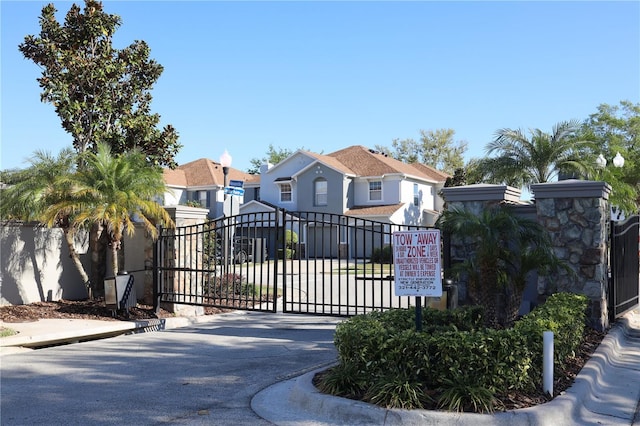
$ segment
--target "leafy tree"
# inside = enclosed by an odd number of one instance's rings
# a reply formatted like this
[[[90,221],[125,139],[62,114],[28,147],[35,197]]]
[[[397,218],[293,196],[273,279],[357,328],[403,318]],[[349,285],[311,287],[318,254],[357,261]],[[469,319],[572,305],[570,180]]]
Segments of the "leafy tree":
[[[0,217],[7,219],[42,222],[47,208],[69,198],[72,190],[72,177],[75,172],[76,155],[71,148],[62,150],[56,157],[44,151],[37,151],[29,160],[30,166],[25,169],[5,172],[7,180],[11,185],[4,189],[0,198]],[[74,235],[77,230],[74,226],[72,219],[72,212],[60,212],[50,224],[61,228],[73,263],[82,278],[90,298],[92,294],[89,276],[85,270],[75,249]]]
[[[73,147],[80,153],[90,150],[96,151],[98,143],[108,143],[115,154],[138,148],[144,153],[151,164],[176,167],[174,158],[181,146],[178,142],[178,134],[170,124],[160,130],[158,126],[160,115],[150,113],[151,90],[164,68],[149,57],[150,49],[144,41],[137,41],[123,49],[115,49],[112,44],[112,37],[121,24],[120,16],[104,13],[101,1],[87,0],[83,11],[74,3],[70,9],[62,26],[55,18],[56,9],[52,3],[44,7],[40,17],[40,35],[28,35],[18,47],[22,54],[42,68],[42,74],[38,81],[42,89],[41,101],[53,104],[64,129],[73,136]]]
[[[553,129],[552,133],[546,133],[538,129],[531,129],[528,136],[522,129],[501,129],[496,132],[496,137],[486,148],[488,155],[497,154],[497,156],[481,159],[478,165],[480,171],[490,182],[507,184],[518,187],[538,183],[550,182],[561,173],[576,173],[584,176],[591,170],[593,161],[587,153],[592,141],[578,139],[579,121],[567,121],[556,124]]]
[[[86,166],[67,179],[73,188],[69,197],[50,205],[45,211],[43,217],[48,226],[53,226],[63,217],[72,217],[72,227],[80,228],[98,223],[106,229],[112,254],[112,264],[114,275],[119,271],[117,252],[120,248],[124,233],[131,235],[135,232],[134,219],[144,225],[145,229],[154,239],[157,235],[156,224],[161,223],[172,227],[173,223],[165,209],[154,200],[163,194],[165,188],[161,167],[151,167],[146,163],[144,154],[137,150],[118,155],[113,155],[108,144],[99,143],[96,153],[88,152],[83,155]]]
[[[619,105],[613,106],[605,104],[598,105],[598,111],[590,116],[584,123],[582,130],[584,137],[594,140],[591,156],[595,159],[600,153],[608,161],[608,165],[603,168],[595,167],[590,174],[590,178],[607,181],[612,187],[611,202],[629,213],[637,212],[640,205],[640,104],[634,104],[628,101],[621,101]],[[624,166],[620,168],[613,167],[612,160],[618,152],[625,158]]]
[[[258,174],[262,165],[268,163],[273,165],[277,164],[291,155],[295,152],[290,149],[280,147],[276,148],[270,143],[267,152],[265,156],[261,158],[252,158],[250,161],[251,167],[247,171],[247,173],[252,174]]]
[[[463,209],[451,209],[444,212],[437,223],[440,228],[452,234],[465,236],[463,242],[469,251],[465,261],[457,266],[455,272],[465,274],[468,284],[468,293],[473,303],[485,307],[487,324],[496,327],[508,327],[516,320],[529,272],[537,270],[539,275],[545,275],[562,267],[570,274],[570,269],[562,264],[555,254],[548,234],[537,222],[517,216],[509,206],[497,205],[486,209],[479,214]]]
[[[463,167],[464,163],[463,156],[467,148],[467,143],[460,141],[454,141],[455,130],[449,129],[438,129],[436,130],[420,130],[420,139],[417,141],[411,138],[401,140],[396,138],[392,142],[392,149],[381,146],[375,147],[380,151],[386,153],[396,159],[408,163],[420,162],[434,168],[450,174],[454,173],[456,169]]]

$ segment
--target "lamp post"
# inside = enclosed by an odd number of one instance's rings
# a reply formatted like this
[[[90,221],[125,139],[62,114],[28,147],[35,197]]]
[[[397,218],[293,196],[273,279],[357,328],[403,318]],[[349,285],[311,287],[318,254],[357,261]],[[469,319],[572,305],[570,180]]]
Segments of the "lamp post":
[[[611,205],[611,220],[624,220],[624,216],[621,210],[617,206]],[[621,168],[625,165],[625,160],[623,156],[618,152],[617,152],[615,157],[613,158],[612,162],[615,168]],[[603,169],[607,166],[607,161],[603,154],[599,154],[596,160],[596,164],[598,168]]]
[[[232,158],[229,154],[227,150],[225,150],[219,160],[223,170],[223,190],[224,194],[223,211],[223,217],[227,218],[227,197],[226,188],[228,184],[228,173],[232,162]],[[231,247],[229,224],[226,219],[224,222],[223,239],[223,253],[224,264],[228,266],[229,254]],[[231,209],[229,209],[229,215],[233,215]]]
[[[229,166],[230,168],[232,162],[232,158],[229,154],[227,150],[225,150],[222,155],[221,155],[219,160],[223,170],[224,181],[223,182],[224,187],[226,188],[228,184],[228,180]],[[225,192],[225,199],[227,198],[227,194]]]

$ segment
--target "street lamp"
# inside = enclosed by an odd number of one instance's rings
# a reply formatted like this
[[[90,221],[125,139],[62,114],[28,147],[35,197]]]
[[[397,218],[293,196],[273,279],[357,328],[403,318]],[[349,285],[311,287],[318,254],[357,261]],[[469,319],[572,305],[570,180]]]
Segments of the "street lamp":
[[[227,208],[226,204],[227,198],[226,188],[228,184],[228,175],[230,166],[232,162],[232,158],[226,149],[221,156],[219,160],[223,170],[223,174],[224,178],[223,183],[224,198],[223,209],[223,215],[226,219],[227,214],[226,210]],[[223,247],[224,253],[223,258],[226,266],[228,264],[229,258],[229,253],[232,248],[232,244],[229,226],[230,226],[225,219],[223,231],[224,236],[223,243]],[[229,215],[233,215],[232,211],[229,211]]]
[[[620,168],[624,166],[625,160],[619,152],[617,152],[617,153],[613,160],[613,163],[615,167]]]
[[[611,220],[617,221],[618,220],[624,220],[624,215],[620,209],[616,205],[611,205]],[[618,152],[612,161],[614,167],[618,168],[622,168],[625,164],[625,160],[623,156]],[[607,166],[607,161],[603,155],[599,154],[598,158],[596,160],[596,164],[598,168],[603,169]]]
[[[617,153],[613,160],[613,164],[616,168],[620,168],[624,166],[625,160],[623,156],[618,152]],[[599,154],[599,155],[596,160],[596,165],[600,168],[602,169],[606,167],[607,163],[607,161],[603,155],[604,154]]]
[[[224,187],[226,187],[228,183],[228,179],[229,167],[230,167],[232,162],[232,158],[229,154],[227,150],[225,150],[223,154],[220,157],[220,163],[222,166],[224,178]],[[226,199],[226,195],[225,193],[225,197]]]

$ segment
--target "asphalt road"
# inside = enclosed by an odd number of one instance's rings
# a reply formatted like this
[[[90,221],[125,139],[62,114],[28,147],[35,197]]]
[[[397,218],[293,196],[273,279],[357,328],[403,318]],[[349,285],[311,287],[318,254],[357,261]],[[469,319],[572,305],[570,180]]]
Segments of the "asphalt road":
[[[256,415],[250,408],[251,398],[261,390],[275,383],[334,362],[337,354],[333,344],[334,327],[342,319],[320,316],[236,312],[212,317],[211,321],[193,326],[151,333],[139,334],[36,350],[1,357],[0,418],[2,425],[182,425],[266,425],[271,424]]]

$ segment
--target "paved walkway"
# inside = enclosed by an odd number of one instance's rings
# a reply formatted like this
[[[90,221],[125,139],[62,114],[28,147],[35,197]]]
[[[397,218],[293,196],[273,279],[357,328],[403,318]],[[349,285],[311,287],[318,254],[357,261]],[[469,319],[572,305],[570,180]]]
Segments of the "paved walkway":
[[[168,319],[142,323],[66,320],[46,320],[30,323],[6,324],[21,332],[18,336],[0,339],[1,387],[0,423],[4,425],[65,424],[91,425],[124,424],[157,425],[171,424],[296,425],[337,425],[350,424],[385,425],[405,424],[508,425],[640,425],[640,313],[639,309],[630,313],[613,327],[569,390],[548,403],[535,407],[492,415],[460,414],[422,410],[386,410],[371,405],[318,393],[311,383],[314,372],[325,368],[336,361],[333,332],[339,319],[323,317],[238,312],[208,317]],[[74,339],[80,341],[95,335],[110,336],[126,332],[165,330],[160,333],[143,333],[35,350],[19,348],[10,345],[36,345]]]

